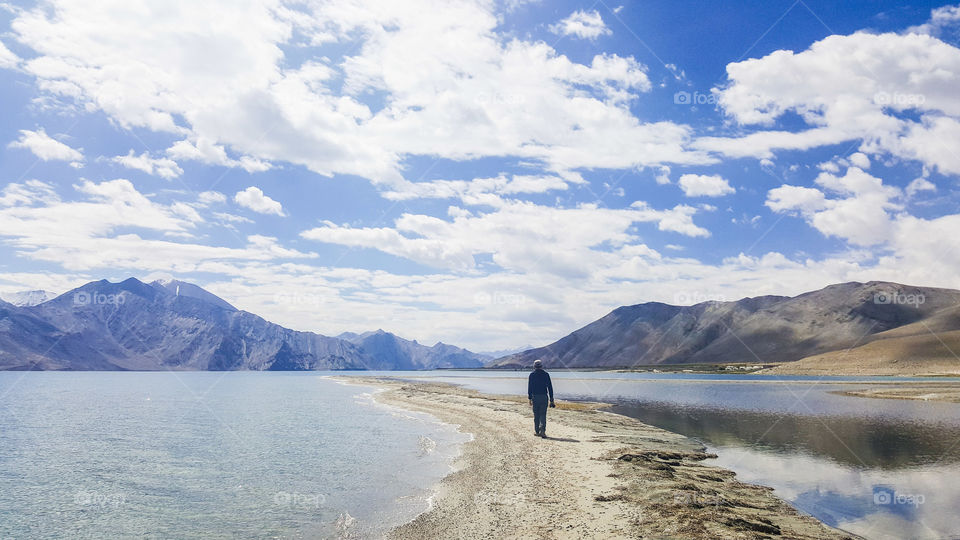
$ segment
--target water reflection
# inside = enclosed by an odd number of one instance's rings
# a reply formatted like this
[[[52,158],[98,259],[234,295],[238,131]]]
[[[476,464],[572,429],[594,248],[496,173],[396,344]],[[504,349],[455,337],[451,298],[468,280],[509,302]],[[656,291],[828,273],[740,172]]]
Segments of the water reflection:
[[[764,484],[773,487],[777,495],[804,511],[831,525],[871,539],[939,539],[960,537],[960,526],[956,518],[956,509],[960,507],[960,477],[955,463],[890,470],[852,467],[816,456],[800,453],[774,453],[740,446],[711,447],[719,456],[716,465],[736,470],[741,481]]]
[[[923,423],[872,417],[826,416],[769,413],[743,410],[736,411],[682,406],[661,402],[621,402],[613,407],[613,411],[639,419],[644,422],[693,437],[715,446],[745,446],[780,453],[804,453],[830,459],[845,466],[894,470],[936,463],[954,464],[960,461],[960,426]]]

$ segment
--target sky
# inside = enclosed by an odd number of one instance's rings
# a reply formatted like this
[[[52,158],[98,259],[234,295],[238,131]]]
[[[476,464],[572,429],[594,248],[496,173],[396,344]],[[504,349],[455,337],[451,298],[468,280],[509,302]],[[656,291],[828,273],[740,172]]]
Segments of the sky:
[[[683,305],[769,294],[794,295],[838,282],[883,280],[960,289],[960,192],[960,5],[938,2],[804,0],[752,2],[503,0],[97,1],[51,0],[0,6],[0,294],[41,288],[59,294],[94,279],[180,279],[198,284],[237,306],[284,326],[331,335],[382,329],[428,344],[441,341],[484,352],[547,344],[623,305],[654,301]]]

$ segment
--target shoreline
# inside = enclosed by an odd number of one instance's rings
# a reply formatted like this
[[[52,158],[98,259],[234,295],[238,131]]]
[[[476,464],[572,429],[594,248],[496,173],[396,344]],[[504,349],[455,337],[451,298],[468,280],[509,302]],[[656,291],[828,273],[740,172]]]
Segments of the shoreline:
[[[691,538],[756,538],[779,535],[800,539],[857,538],[850,534],[829,527],[773,495],[771,488],[737,482],[734,472],[710,465],[703,445],[684,436],[647,425],[631,418],[606,411],[606,403],[560,402],[548,412],[547,439],[535,438],[528,404],[523,396],[488,395],[449,384],[392,379],[336,376],[337,381],[383,388],[374,395],[378,402],[429,415],[473,435],[473,440],[464,443],[450,473],[440,481],[429,510],[389,532],[388,539],[441,538],[605,538],[649,536]]]
[[[892,387],[868,388],[831,392],[840,395],[864,398],[906,400],[933,402],[960,403],[960,383],[948,383],[909,383]]]

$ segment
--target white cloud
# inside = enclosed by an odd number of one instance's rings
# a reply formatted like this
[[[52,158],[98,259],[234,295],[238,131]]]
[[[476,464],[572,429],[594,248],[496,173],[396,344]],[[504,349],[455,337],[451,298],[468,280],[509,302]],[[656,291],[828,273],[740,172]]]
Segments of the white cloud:
[[[206,191],[199,194],[197,203],[202,206],[206,207],[212,204],[224,203],[227,199],[224,194],[216,191]]]
[[[326,222],[321,226],[304,232],[300,235],[308,239],[354,247],[371,248],[437,268],[469,273],[477,268],[475,257],[488,254],[497,265],[508,271],[532,273],[543,272],[567,276],[588,276],[600,259],[620,259],[602,248],[620,250],[638,240],[629,230],[636,223],[656,223],[659,229],[694,237],[709,237],[709,232],[693,223],[692,218],[697,209],[683,204],[669,210],[652,210],[644,202],[637,202],[627,209],[605,209],[590,205],[582,205],[575,208],[554,208],[521,201],[501,201],[494,211],[486,213],[455,212],[451,221],[424,215],[404,214],[391,227],[357,228]]]
[[[384,184],[401,184],[404,161],[410,156],[426,155],[458,160],[498,155],[541,164],[545,171],[563,175],[580,168],[627,168],[666,163],[707,164],[713,161],[705,152],[686,150],[692,130],[670,122],[644,123],[631,113],[629,103],[652,87],[644,67],[633,58],[601,53],[585,63],[574,62],[545,43],[523,40],[500,33],[495,3],[478,0],[414,0],[410,2],[333,0],[322,5],[213,2],[198,10],[193,2],[168,2],[162,7],[147,2],[107,1],[82,6],[63,0],[54,0],[48,5],[18,12],[11,26],[16,39],[37,54],[23,64],[45,97],[91,112],[100,110],[121,127],[139,127],[183,137],[168,150],[167,156],[260,171],[279,161],[300,164],[322,175],[353,174]],[[303,62],[283,51],[334,42],[350,45],[351,55]],[[384,96],[368,106],[362,98],[369,91]],[[454,46],[435,47],[438,41]]]
[[[11,183],[5,186],[2,191],[0,197],[0,206],[34,205],[38,203],[49,204],[59,202],[59,197],[56,193],[53,185],[37,180],[29,180],[23,183]]]
[[[0,68],[8,69],[16,67],[21,60],[0,41]]]
[[[205,221],[194,208],[193,206],[183,202],[176,202],[170,206],[170,210],[173,214],[186,220],[192,223],[199,223]]]
[[[21,186],[5,188],[0,209],[0,236],[22,256],[34,260],[58,264],[70,271],[108,270],[113,273],[118,269],[178,272],[196,271],[205,264],[233,262],[270,261],[277,259],[307,259],[315,255],[284,248],[273,237],[247,236],[245,245],[238,248],[174,242],[157,238],[188,238],[204,221],[189,203],[177,201],[168,205],[156,203],[141,193],[128,180],[118,179],[99,183],[84,181],[73,187],[82,200],[63,201],[54,194],[50,185],[34,181]],[[13,193],[13,200],[4,200]]]
[[[558,35],[569,36],[575,36],[580,38],[593,40],[603,35],[609,35],[613,33],[605,24],[601,16],[596,10],[588,11],[578,10],[556,24],[550,26],[550,30]]]
[[[707,175],[685,174],[679,178],[678,184],[686,196],[691,197],[719,197],[735,192],[735,189],[731,186],[727,180],[718,175]]]
[[[931,16],[929,21],[921,25],[908,28],[905,32],[910,33],[928,34],[939,37],[944,34],[947,30],[957,28],[960,24],[960,5],[944,6],[936,8],[931,11]]]
[[[128,154],[111,158],[112,162],[117,163],[125,167],[139,170],[151,175],[155,175],[166,179],[170,179],[178,177],[184,172],[175,161],[171,159],[162,157],[156,158],[151,157],[148,152],[143,152],[139,156],[135,155],[133,150],[131,149]]]
[[[670,184],[671,182],[670,176],[671,172],[671,168],[668,166],[659,166],[655,178],[656,183],[662,185]]]
[[[208,164],[230,167],[239,167],[250,173],[261,172],[268,170],[272,167],[268,162],[247,156],[242,156],[238,159],[233,159],[228,156],[224,147],[202,137],[194,141],[182,140],[175,143],[167,150],[167,154],[175,159],[192,160]]]
[[[11,148],[18,148],[27,149],[43,161],[59,161],[82,162],[84,158],[83,154],[79,151],[47,135],[43,128],[40,128],[35,131],[25,130],[19,130],[20,137],[8,145]]]
[[[960,174],[960,157],[945,143],[960,136],[960,100],[956,100],[956,88],[960,86],[960,49],[927,35],[855,33],[847,36],[833,35],[813,44],[808,50],[798,53],[780,50],[761,58],[728,64],[729,85],[715,90],[720,106],[734,120],[745,125],[770,126],[787,112],[796,112],[810,128],[797,132],[775,130],[761,131],[737,138],[705,137],[695,143],[697,148],[736,157],[748,156],[769,158],[776,149],[806,149],[853,140],[861,140],[861,152],[873,154],[888,153],[901,158],[917,160],[946,174]],[[913,110],[919,121],[899,113]]]
[[[405,182],[382,194],[385,198],[393,200],[407,200],[417,198],[456,198],[468,204],[485,204],[493,206],[501,205],[501,195],[534,194],[568,190],[568,182],[557,176],[546,175],[542,176],[521,175],[501,176],[490,178],[478,178],[471,180],[437,180],[426,182]]]
[[[867,173],[856,167],[849,167],[843,177],[824,171],[815,179],[818,185],[838,196],[829,198],[819,189],[785,185],[769,191],[766,205],[777,212],[799,211],[813,227],[825,235],[839,237],[861,247],[887,243],[894,233],[894,221],[889,211],[901,210],[901,206],[894,201],[903,196],[898,188],[883,185],[882,180]]]
[[[850,155],[848,159],[851,164],[861,169],[866,170],[870,168],[871,164],[870,159],[863,152],[857,152]]]
[[[285,216],[281,203],[272,199],[264,194],[262,190],[254,186],[250,186],[244,190],[237,193],[234,197],[234,201],[241,206],[258,213]]]
[[[937,186],[925,178],[919,177],[909,183],[905,190],[906,193],[910,198],[921,192],[926,191],[937,191]]]
[[[818,189],[788,185],[783,185],[768,192],[766,206],[776,212],[782,212],[794,210],[809,215],[826,207],[826,198],[823,192]]]
[[[212,215],[218,219],[224,222],[229,223],[253,223],[253,220],[245,217],[227,213],[220,212],[216,212]]]

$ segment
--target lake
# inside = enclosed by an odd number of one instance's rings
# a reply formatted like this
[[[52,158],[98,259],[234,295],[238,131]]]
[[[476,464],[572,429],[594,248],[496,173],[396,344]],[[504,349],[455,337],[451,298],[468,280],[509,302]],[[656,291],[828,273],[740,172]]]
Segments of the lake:
[[[927,539],[960,538],[960,419],[960,404],[860,398],[838,395],[834,392],[891,382],[889,377],[835,377],[578,372],[552,372],[558,399],[607,401],[614,404],[613,411],[698,439],[720,457],[713,463],[736,471],[740,480],[774,487],[777,494],[798,508],[831,525],[872,539]],[[484,392],[519,394],[526,393],[526,372],[437,371],[428,373],[411,373],[404,376],[455,383]],[[941,381],[945,379],[900,378],[896,381]]]
[[[313,373],[228,373],[0,372],[0,538],[295,538],[374,537],[428,509],[433,486],[445,475],[467,436],[431,418],[373,404],[369,387],[345,386]]]
[[[224,373],[0,372],[0,538],[50,538],[155,537],[206,538],[261,537],[296,538],[377,536],[427,509],[432,490],[469,437],[432,418],[374,404],[370,387],[342,385],[323,377],[334,373],[230,372]],[[954,517],[960,505],[960,404],[841,397],[834,392],[889,382],[886,378],[811,377],[581,372],[554,372],[558,399],[608,401],[616,412],[699,439],[719,456],[715,464],[735,470],[741,480],[771,486],[779,496],[823,521],[870,539],[960,538],[960,521]],[[491,393],[525,394],[525,372],[436,371],[432,372],[353,372],[349,375],[382,375],[450,382]]]

